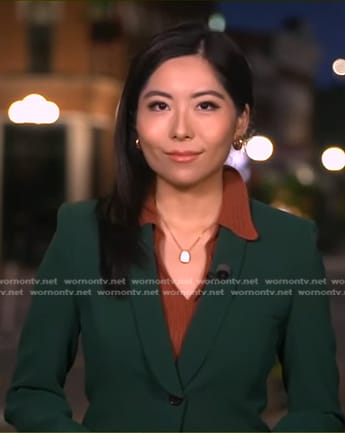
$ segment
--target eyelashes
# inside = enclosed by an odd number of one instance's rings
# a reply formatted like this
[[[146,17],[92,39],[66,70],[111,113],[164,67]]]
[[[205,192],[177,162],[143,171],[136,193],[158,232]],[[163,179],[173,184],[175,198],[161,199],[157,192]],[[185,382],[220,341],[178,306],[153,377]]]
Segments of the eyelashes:
[[[204,101],[200,103],[196,106],[199,108],[199,111],[214,111],[220,108],[220,106],[215,103],[211,101]],[[161,111],[166,111],[170,108],[169,107],[165,102],[158,101],[154,101],[149,104],[148,103],[148,108],[152,111],[160,112]]]
[[[206,102],[202,102],[197,106],[203,106],[204,108],[201,109],[204,111],[212,111],[220,108],[219,105],[218,105],[213,102],[209,101],[204,101]],[[205,107],[209,107],[208,109],[206,108]]]
[[[152,111],[166,111],[167,106],[168,107],[166,103],[162,102],[151,102],[148,106],[148,108]]]

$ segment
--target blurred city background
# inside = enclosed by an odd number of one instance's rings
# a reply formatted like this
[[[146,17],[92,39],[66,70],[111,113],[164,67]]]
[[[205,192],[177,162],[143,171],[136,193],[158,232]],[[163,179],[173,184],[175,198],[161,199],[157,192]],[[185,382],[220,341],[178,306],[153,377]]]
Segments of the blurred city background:
[[[315,220],[319,228],[319,246],[324,256],[330,289],[343,290],[343,295],[331,296],[332,316],[338,344],[337,356],[341,379],[340,396],[345,411],[345,97],[345,2],[185,1],[0,1],[0,307],[0,431],[13,431],[3,418],[4,397],[14,368],[17,342],[30,300],[29,285],[13,284],[13,280],[28,279],[33,276],[55,229],[57,208],[64,202],[99,197],[110,190],[113,176],[113,135],[115,111],[130,59],[152,34],[181,21],[198,18],[208,23],[211,28],[229,33],[246,53],[253,69],[256,101],[254,129],[256,134],[248,145],[247,153],[234,152],[229,155],[229,163],[238,168],[247,182],[252,196],[274,206]],[[72,406],[75,419],[81,420],[87,405],[83,392],[83,362],[81,348],[66,383],[66,395]],[[269,401],[264,417],[271,426],[286,410],[286,398],[281,381],[281,373],[278,367],[273,369],[269,379]],[[18,290],[17,295],[7,290]]]

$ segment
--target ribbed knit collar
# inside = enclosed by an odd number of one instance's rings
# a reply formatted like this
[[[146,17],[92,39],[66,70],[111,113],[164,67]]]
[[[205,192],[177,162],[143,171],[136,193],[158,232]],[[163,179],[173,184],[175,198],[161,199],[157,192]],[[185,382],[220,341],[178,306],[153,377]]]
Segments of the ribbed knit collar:
[[[223,198],[222,205],[218,220],[218,224],[230,230],[238,236],[247,240],[256,240],[259,236],[253,222],[250,210],[249,198],[247,188],[240,174],[232,167],[228,166],[224,166],[223,175]],[[153,191],[151,191],[144,204],[142,212],[139,219],[140,225],[149,224],[158,224],[158,218]]]

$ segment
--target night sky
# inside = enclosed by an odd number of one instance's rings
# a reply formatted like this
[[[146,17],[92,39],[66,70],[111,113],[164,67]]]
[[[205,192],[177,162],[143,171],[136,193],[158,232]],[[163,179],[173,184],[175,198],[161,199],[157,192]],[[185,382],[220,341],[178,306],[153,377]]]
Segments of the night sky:
[[[289,17],[294,17],[303,18],[309,25],[313,34],[321,49],[320,65],[316,73],[316,82],[321,87],[327,87],[337,84],[345,85],[345,76],[340,77],[335,75],[332,70],[332,63],[337,57],[345,58],[345,1],[230,1],[225,2],[218,2],[219,11],[223,13],[226,18],[228,28],[241,29],[270,30],[279,29],[283,20]]]

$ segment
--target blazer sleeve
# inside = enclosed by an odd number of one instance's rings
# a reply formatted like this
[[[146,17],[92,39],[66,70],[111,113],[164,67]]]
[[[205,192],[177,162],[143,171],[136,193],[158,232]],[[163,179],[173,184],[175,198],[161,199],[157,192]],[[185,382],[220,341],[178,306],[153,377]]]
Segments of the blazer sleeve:
[[[288,413],[277,424],[272,431],[280,432],[285,431],[291,432],[295,431],[334,432],[344,431],[345,423],[344,418],[341,412],[338,393],[339,383],[338,371],[336,361],[336,347],[330,312],[330,304],[328,295],[314,294],[302,294],[303,290],[327,291],[324,269],[321,256],[316,247],[316,227],[313,223],[307,245],[311,245],[311,248],[305,250],[305,267],[302,275],[305,280],[309,279],[309,284],[305,281],[295,290],[285,332],[278,350],[278,354],[282,367],[284,384],[287,392],[288,402]],[[321,284],[314,284],[316,279]],[[314,283],[310,284],[313,278]]]
[[[5,420],[19,431],[88,431],[88,429],[72,419],[72,411],[65,398],[63,389],[67,373],[73,364],[77,352],[80,327],[74,297],[70,295],[53,295],[47,294],[31,295],[31,302],[18,345],[16,364],[10,387],[7,393],[4,414]],[[68,206],[64,205],[59,209],[57,229],[40,266],[36,278],[41,281],[35,285],[34,289],[42,291],[66,289],[63,279],[69,276],[69,255],[70,246],[69,226],[65,210]],[[56,279],[57,285],[45,284],[42,279]]]

